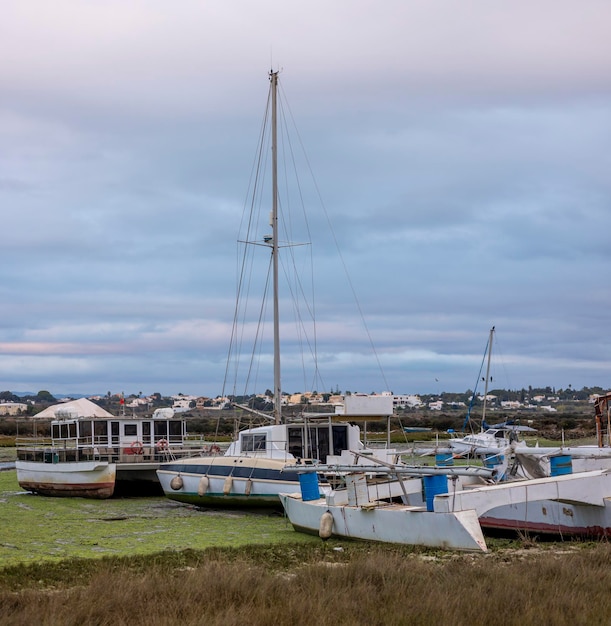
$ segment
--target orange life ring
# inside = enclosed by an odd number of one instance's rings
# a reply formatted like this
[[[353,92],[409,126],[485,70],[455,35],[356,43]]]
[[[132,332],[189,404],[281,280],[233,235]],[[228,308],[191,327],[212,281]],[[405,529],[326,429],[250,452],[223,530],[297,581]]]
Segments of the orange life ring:
[[[158,450],[169,450],[169,444],[168,440],[164,439],[159,439],[161,440],[157,441],[155,445]]]
[[[143,444],[139,441],[135,441],[126,449],[126,453],[128,454],[137,455],[142,455],[144,452]]]

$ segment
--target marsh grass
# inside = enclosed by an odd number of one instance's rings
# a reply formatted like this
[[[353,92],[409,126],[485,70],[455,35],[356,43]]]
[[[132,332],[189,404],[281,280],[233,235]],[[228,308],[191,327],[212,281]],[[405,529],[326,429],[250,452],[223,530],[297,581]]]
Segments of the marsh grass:
[[[607,543],[545,543],[525,536],[516,540],[488,539],[489,554],[470,555],[412,547],[331,540],[327,542],[295,532],[281,516],[196,511],[191,507],[169,505],[164,499],[146,498],[98,502],[74,498],[43,498],[19,492],[14,472],[1,472],[0,481],[0,624],[80,625],[259,624],[285,625],[438,624],[443,621],[454,625],[607,624],[611,609],[611,546]]]
[[[151,558],[104,558],[91,568],[84,562],[68,562],[61,568],[52,562],[38,568],[31,565],[14,567],[10,577],[5,569],[0,578],[0,623],[55,625],[190,624],[232,625],[243,624],[284,626],[306,624],[332,625],[390,624],[519,625],[530,624],[607,624],[611,603],[609,566],[611,551],[609,544],[582,544],[560,551],[555,548],[531,550],[499,549],[488,555],[469,555],[348,542],[341,544],[258,546],[251,549],[231,548],[161,554]]]

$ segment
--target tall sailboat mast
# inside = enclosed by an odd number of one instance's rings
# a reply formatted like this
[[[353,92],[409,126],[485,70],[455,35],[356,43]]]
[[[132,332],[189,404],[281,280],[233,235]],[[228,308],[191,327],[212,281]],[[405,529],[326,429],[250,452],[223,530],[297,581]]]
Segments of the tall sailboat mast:
[[[487,367],[486,371],[485,386],[483,406],[482,413],[482,423],[481,428],[484,429],[487,400],[488,390],[488,385],[490,378],[490,368],[493,337],[495,331],[495,327],[493,326],[490,331],[488,343]]]
[[[280,424],[282,420],[281,403],[280,336],[279,327],[279,303],[278,286],[279,264],[278,255],[279,251],[278,236],[278,191],[277,168],[278,164],[277,151],[277,96],[278,72],[270,71],[271,93],[272,135],[272,206],[271,215],[272,239],[273,298],[273,324],[274,346],[274,420],[276,424]]]

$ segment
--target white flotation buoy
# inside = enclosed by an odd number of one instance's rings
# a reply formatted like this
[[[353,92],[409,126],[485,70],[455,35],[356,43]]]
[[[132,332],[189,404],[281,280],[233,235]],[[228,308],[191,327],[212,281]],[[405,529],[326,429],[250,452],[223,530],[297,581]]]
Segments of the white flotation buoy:
[[[179,473],[178,475],[177,475],[171,480],[170,485],[171,488],[176,491],[182,489],[184,483],[182,478]]]
[[[251,494],[252,486],[253,483],[251,479],[249,478],[248,478],[245,485],[245,495],[248,496]]]
[[[333,517],[330,511],[326,511],[321,517],[319,525],[319,535],[321,539],[326,540],[330,538],[332,534],[333,522]]]
[[[229,476],[225,479],[224,484],[223,491],[224,495],[228,495],[231,491],[233,482],[233,476]]]
[[[199,482],[198,487],[198,495],[203,497],[206,493],[208,489],[209,484],[209,480],[207,476],[202,476],[202,477]]]

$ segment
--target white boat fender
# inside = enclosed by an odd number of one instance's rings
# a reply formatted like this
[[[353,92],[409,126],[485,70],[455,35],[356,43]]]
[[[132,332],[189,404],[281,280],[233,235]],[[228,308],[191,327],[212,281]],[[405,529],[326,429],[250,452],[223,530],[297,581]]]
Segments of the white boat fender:
[[[249,478],[248,478],[245,485],[245,494],[246,496],[250,496],[252,489],[252,485],[253,483],[251,479]]]
[[[233,478],[232,476],[228,476],[224,481],[223,492],[224,495],[228,495],[231,491],[233,482]]]
[[[199,482],[198,487],[198,495],[203,497],[206,493],[208,489],[209,484],[209,480],[207,476],[202,476],[202,477]]]
[[[170,486],[173,490],[177,491],[181,489],[182,489],[184,483],[182,478],[179,473],[178,475],[174,476],[170,482]]]
[[[321,517],[319,525],[319,535],[321,539],[326,540],[330,538],[332,534],[333,524],[333,517],[330,511],[326,511]]]

